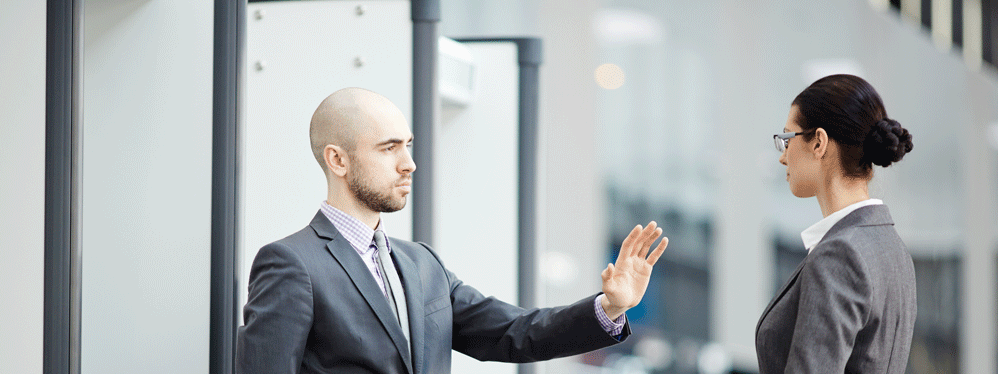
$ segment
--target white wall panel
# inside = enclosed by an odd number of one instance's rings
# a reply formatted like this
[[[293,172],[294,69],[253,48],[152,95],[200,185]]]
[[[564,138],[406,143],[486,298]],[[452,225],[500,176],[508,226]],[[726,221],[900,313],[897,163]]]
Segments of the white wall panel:
[[[82,281],[81,368],[83,373],[205,373],[208,369],[212,126],[213,2],[190,0],[106,1],[85,1],[84,40],[83,119],[81,221]]]
[[[310,119],[317,105],[331,93],[344,87],[362,87],[386,96],[411,120],[412,86],[412,27],[408,1],[308,1],[251,3],[247,8],[247,35],[243,105],[241,184],[241,242],[240,307],[245,304],[249,270],[256,253],[262,246],[296,232],[308,224],[326,197],[326,180],[311,151],[308,134]],[[405,239],[411,239],[411,208],[407,207],[399,212],[382,215],[389,235]]]
[[[45,134],[45,87],[46,5],[44,1],[26,0],[4,1],[0,11],[0,59],[3,67],[0,71],[0,139],[4,139],[4,145],[0,149],[0,172],[3,176],[0,185],[0,264],[4,264],[7,270],[0,272],[0,298],[4,306],[0,308],[0,373],[42,373],[43,318],[44,212]]]

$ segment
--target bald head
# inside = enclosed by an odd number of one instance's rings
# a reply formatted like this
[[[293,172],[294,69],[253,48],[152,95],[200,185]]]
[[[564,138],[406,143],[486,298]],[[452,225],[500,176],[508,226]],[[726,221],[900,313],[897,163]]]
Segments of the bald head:
[[[323,100],[313,114],[310,125],[310,141],[313,154],[325,172],[327,167],[323,157],[324,148],[328,145],[336,145],[351,153],[355,149],[359,136],[365,131],[376,126],[378,122],[404,120],[402,113],[391,101],[381,95],[365,89],[352,87],[338,90]]]

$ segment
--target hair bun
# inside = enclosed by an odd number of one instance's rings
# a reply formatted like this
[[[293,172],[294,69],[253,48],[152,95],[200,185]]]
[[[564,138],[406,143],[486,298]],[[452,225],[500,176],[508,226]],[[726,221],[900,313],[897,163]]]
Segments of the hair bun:
[[[864,159],[878,166],[886,167],[893,163],[901,160],[906,153],[910,152],[913,148],[912,137],[908,130],[903,128],[896,120],[885,118],[873,125],[864,145]]]

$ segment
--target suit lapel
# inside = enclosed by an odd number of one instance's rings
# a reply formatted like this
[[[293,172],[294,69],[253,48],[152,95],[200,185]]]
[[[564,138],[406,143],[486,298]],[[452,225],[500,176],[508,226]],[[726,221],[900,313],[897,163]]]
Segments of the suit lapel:
[[[423,369],[424,351],[423,339],[424,335],[424,304],[422,292],[422,282],[419,277],[419,273],[414,263],[407,253],[409,248],[403,245],[401,240],[391,239],[393,260],[398,268],[405,293],[408,311],[412,354],[412,373],[421,374]]]
[[[801,261],[795,271],[787,282],[780,290],[777,294],[769,304],[762,315],[757,325],[757,333],[759,327],[768,314],[777,303],[780,300],[784,297],[789,290],[795,283],[807,260],[806,256],[805,259]]]
[[[347,240],[341,236],[332,224],[320,211],[310,224],[320,237],[330,240],[325,247],[346,272],[354,285],[364,298],[379,320],[394,343],[407,367],[409,373],[413,373],[411,359],[402,330],[386,298],[369,270],[361,258]]]

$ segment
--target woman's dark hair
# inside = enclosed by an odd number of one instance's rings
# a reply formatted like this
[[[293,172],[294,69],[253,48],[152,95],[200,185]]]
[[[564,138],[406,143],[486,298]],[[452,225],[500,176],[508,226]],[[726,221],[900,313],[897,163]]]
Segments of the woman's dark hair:
[[[797,107],[798,111],[796,122],[808,134],[802,134],[807,142],[813,138],[815,129],[822,128],[841,146],[841,165],[847,177],[858,178],[869,178],[873,164],[885,167],[901,160],[913,147],[911,134],[896,121],[888,118],[881,98],[870,84],[861,78],[852,75],[840,74],[821,78],[802,91],[793,101],[792,105]]]

